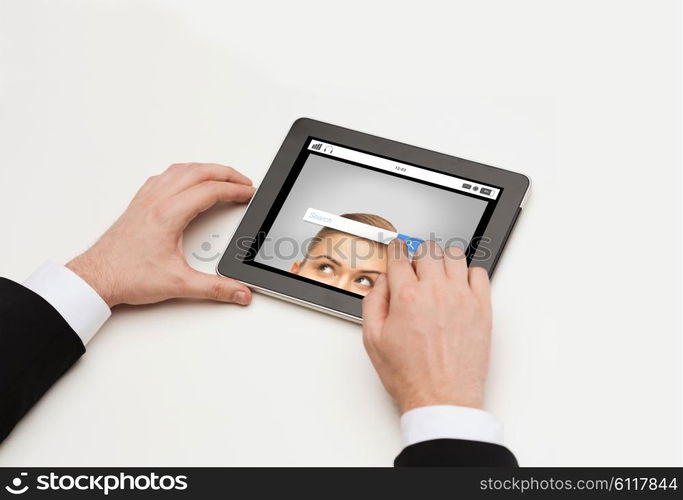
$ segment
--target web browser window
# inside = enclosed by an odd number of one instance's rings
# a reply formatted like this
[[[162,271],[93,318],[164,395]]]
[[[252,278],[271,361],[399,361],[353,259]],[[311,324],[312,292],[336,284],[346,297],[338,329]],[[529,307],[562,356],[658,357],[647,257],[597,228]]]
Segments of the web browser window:
[[[386,272],[388,243],[397,238],[403,240],[410,254],[415,253],[424,240],[435,240],[443,247],[455,245],[465,249],[469,259],[475,251],[486,251],[482,236],[501,193],[501,188],[450,175],[313,138],[309,138],[260,231],[246,253],[245,262],[355,296],[364,296],[371,290],[380,274]]]

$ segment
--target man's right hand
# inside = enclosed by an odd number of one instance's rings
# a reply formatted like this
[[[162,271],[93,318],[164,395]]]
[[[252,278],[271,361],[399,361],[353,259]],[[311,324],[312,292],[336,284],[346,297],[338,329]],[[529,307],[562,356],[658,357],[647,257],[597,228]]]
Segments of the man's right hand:
[[[491,310],[489,280],[486,270],[476,267],[468,268],[463,251],[457,247],[450,247],[443,251],[435,242],[425,242],[417,249],[412,266],[404,242],[395,239],[388,247],[389,260],[387,276],[382,275],[363,302],[363,339],[367,352],[385,387],[397,402],[402,413],[418,407],[437,405],[450,405],[482,408],[489,359],[491,324]]]

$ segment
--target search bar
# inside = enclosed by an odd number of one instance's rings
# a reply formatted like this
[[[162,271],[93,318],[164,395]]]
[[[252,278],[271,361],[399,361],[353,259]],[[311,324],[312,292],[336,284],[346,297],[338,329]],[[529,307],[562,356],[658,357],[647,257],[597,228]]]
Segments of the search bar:
[[[303,220],[307,222],[330,228],[345,233],[384,244],[388,244],[393,240],[398,238],[404,241],[410,253],[414,253],[423,240],[400,233],[384,229],[320,210],[312,208],[308,208],[304,215]]]

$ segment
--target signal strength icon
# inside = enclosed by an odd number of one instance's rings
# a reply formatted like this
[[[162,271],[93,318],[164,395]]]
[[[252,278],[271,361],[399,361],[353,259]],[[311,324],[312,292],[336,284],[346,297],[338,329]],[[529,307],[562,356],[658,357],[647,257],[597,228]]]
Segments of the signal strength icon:
[[[311,149],[315,150],[320,151],[322,147],[322,143],[317,143],[313,145],[312,144]]]

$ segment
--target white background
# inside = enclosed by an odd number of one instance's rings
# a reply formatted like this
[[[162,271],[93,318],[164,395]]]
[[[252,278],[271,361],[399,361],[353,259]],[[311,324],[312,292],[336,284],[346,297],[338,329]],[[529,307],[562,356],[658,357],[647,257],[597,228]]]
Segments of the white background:
[[[528,174],[533,180],[533,194],[497,270],[493,286],[495,323],[487,407],[505,423],[507,443],[524,465],[678,465],[681,461],[680,3],[676,1],[614,1],[305,2],[36,1],[0,0],[0,274],[21,281],[46,258],[63,262],[87,247],[115,218],[144,179],[176,161],[215,161],[234,165],[259,182],[293,120],[303,115]],[[195,302],[173,302],[149,307],[117,309],[78,364],[42,399],[0,448],[0,465],[388,465],[399,450],[398,415],[364,356],[359,326],[259,295],[250,308]],[[242,209],[223,207],[201,216],[186,234],[187,255],[217,232],[223,246]],[[209,270],[214,266],[190,258],[193,265]]]

